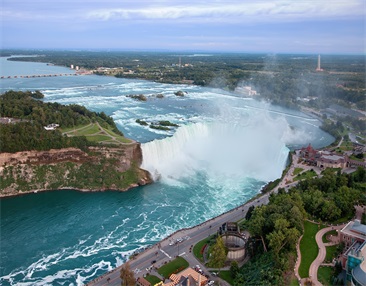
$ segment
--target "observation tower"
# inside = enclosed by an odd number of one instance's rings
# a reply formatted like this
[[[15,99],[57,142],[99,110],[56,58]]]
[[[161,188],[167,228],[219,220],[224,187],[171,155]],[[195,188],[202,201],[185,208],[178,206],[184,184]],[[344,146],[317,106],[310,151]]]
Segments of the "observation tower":
[[[324,70],[321,68],[321,58],[319,54],[318,56],[318,61],[317,65],[316,72],[320,72]]]

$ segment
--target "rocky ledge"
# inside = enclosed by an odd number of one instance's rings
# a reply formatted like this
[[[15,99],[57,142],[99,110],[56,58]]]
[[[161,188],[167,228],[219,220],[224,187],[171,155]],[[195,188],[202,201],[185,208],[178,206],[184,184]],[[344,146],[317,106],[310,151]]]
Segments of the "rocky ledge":
[[[74,189],[82,191],[99,191],[110,190],[125,191],[131,188],[152,183],[151,175],[145,170],[139,168],[142,162],[142,155],[141,148],[139,143],[135,143],[112,148],[110,147],[90,147],[87,152],[81,150],[76,148],[69,148],[45,151],[28,151],[13,153],[0,153],[0,197],[11,196],[40,191],[62,189]]]

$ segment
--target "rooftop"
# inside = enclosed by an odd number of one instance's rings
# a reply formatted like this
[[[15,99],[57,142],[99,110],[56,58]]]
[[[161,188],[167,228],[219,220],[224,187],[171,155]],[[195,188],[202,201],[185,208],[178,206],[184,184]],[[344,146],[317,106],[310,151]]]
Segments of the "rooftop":
[[[355,221],[351,221],[340,231],[343,233],[349,236],[351,236],[360,239],[364,241],[366,240],[366,225],[362,224],[361,224],[360,220],[353,220]]]
[[[208,279],[204,276],[198,273],[198,272],[191,268],[188,268],[176,274],[172,274],[170,277],[170,280],[172,280],[174,284],[174,285],[178,284],[181,278],[183,277],[187,277],[191,276],[196,282],[201,282],[201,284],[204,284],[207,280]],[[164,285],[166,285],[165,283]]]

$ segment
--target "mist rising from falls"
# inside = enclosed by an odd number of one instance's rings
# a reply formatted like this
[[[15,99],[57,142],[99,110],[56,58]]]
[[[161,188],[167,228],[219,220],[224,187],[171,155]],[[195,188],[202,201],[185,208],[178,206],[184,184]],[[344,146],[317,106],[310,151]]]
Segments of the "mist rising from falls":
[[[222,122],[196,123],[180,127],[173,136],[164,139],[151,141],[142,145],[143,157],[143,163],[141,167],[149,171],[155,179],[159,178],[163,181],[179,181],[185,178],[192,177],[199,173],[204,173],[208,179],[239,180],[243,178],[252,178],[262,181],[269,181],[280,177],[286,163],[289,151],[285,141],[293,133],[286,120],[282,118],[276,120],[265,116],[254,115],[239,122]]]

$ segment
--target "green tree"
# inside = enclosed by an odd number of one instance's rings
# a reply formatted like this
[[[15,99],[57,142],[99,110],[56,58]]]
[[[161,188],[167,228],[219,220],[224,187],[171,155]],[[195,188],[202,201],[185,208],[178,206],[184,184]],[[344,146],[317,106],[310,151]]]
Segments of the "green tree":
[[[227,254],[223,239],[222,238],[221,236],[218,236],[216,240],[216,243],[213,245],[210,258],[208,265],[213,268],[219,268],[219,272],[224,265],[227,258]]]
[[[250,220],[248,226],[249,232],[254,236],[259,236],[261,239],[263,246],[264,250],[267,251],[266,245],[264,240],[264,236],[265,232],[264,227],[266,220],[264,216],[266,206],[262,206],[254,209]]]
[[[300,236],[300,232],[294,227],[290,227],[290,223],[286,219],[280,218],[275,221],[275,227],[274,231],[273,231],[267,235],[267,238],[269,242],[269,245],[273,250],[277,255],[283,247],[287,244],[291,246],[296,245],[296,242]]]
[[[128,262],[123,265],[122,266],[120,272],[120,277],[122,281],[121,284],[121,286],[134,286],[136,282],[135,283],[135,279],[133,271],[131,271],[130,267],[129,262]]]
[[[251,217],[255,207],[253,205],[249,207],[245,217],[246,220],[250,220]]]
[[[336,205],[333,200],[328,201],[328,200],[324,202],[324,203],[321,210],[321,216],[322,220],[331,221],[337,220],[341,215],[341,211]]]
[[[356,171],[355,173],[354,171],[354,181],[357,182],[365,182],[366,180],[366,170],[364,168],[360,167],[358,167]]]
[[[230,271],[232,278],[234,278],[235,279],[237,275],[238,274],[240,269],[239,270],[238,262],[234,260],[234,261],[231,262]]]

